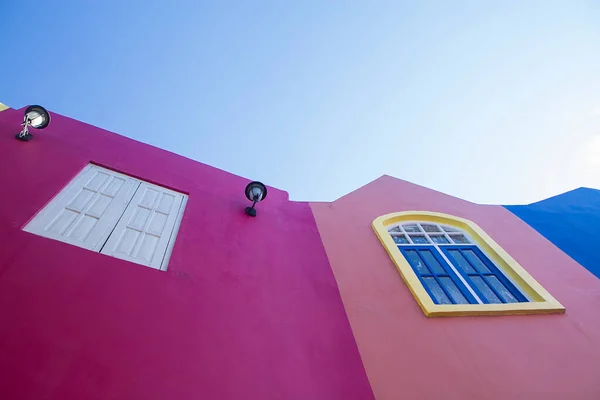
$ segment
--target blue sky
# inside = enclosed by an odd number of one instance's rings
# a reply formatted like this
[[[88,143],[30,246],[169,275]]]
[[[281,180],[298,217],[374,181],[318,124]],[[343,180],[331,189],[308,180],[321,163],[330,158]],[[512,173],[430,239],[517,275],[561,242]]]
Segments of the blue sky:
[[[508,204],[532,202],[579,186],[600,187],[600,1],[430,1],[354,2],[292,1],[144,2],[114,1],[92,2],[52,2],[52,6],[23,8],[22,2],[11,0],[0,3],[0,101],[16,108],[35,103],[57,112],[290,192],[293,200],[333,200],[385,173],[476,202]]]

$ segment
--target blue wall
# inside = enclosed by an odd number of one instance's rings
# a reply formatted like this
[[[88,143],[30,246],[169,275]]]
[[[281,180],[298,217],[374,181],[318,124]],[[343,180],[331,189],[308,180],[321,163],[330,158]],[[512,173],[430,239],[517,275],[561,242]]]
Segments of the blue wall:
[[[504,206],[509,210],[526,222],[571,257],[600,279],[600,190],[585,188],[580,188],[545,200],[528,205],[510,206]]]

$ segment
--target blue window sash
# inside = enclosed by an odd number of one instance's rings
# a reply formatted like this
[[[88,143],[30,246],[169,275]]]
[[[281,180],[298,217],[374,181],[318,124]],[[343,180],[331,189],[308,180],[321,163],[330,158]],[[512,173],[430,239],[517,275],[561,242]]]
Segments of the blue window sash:
[[[459,245],[455,246],[449,245],[438,246],[443,251],[445,255],[455,266],[457,270],[484,303],[489,304],[489,302],[483,294],[471,280],[471,276],[480,276],[496,296],[504,303],[506,303],[501,295],[490,282],[487,277],[492,276],[497,278],[519,302],[528,302],[528,300],[495,265],[477,246],[471,245]],[[478,269],[466,256],[464,250],[472,250],[476,255],[490,271],[492,273],[480,273]],[[459,251],[464,258],[472,267],[474,273],[467,273],[461,270],[457,262],[451,254],[451,250]]]
[[[420,245],[418,246],[405,246],[403,245],[398,247],[409,264],[410,265],[428,294],[435,304],[439,304],[423,278],[427,278],[432,277],[442,289],[450,301],[454,304],[456,304],[452,296],[439,279],[441,277],[449,277],[461,293],[467,300],[471,304],[478,304],[476,299],[440,254],[435,246]],[[427,266],[427,269],[431,272],[428,274],[421,274],[414,265],[410,263],[407,251],[415,251],[422,263]],[[434,269],[421,254],[422,251],[429,251],[439,263],[445,272],[437,274],[433,272]]]

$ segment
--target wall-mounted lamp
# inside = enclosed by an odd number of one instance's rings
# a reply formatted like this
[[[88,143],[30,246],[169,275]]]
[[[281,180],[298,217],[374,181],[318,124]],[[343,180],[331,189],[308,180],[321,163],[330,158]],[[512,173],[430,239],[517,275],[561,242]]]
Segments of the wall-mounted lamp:
[[[28,107],[25,111],[24,120],[22,124],[23,128],[16,136],[17,139],[23,141],[29,141],[34,137],[29,133],[28,128],[31,127],[37,129],[42,129],[48,126],[50,119],[50,115],[46,109],[38,105],[33,105]]]
[[[265,185],[260,182],[254,181],[249,183],[246,187],[245,192],[246,197],[253,202],[252,207],[246,207],[245,211],[247,215],[254,217],[256,216],[256,211],[255,207],[256,203],[261,201],[265,199],[267,194],[267,189]]]

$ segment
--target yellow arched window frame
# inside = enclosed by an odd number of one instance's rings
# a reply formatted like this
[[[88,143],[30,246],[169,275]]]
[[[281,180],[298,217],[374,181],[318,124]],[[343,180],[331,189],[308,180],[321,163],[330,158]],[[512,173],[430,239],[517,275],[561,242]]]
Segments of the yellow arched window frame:
[[[375,218],[372,225],[375,232],[396,266],[405,282],[424,313],[427,317],[446,316],[491,315],[536,314],[565,313],[565,308],[547,291],[513,258],[475,223],[463,218],[441,213],[422,211],[409,211],[392,213]],[[456,228],[468,234],[475,243],[496,266],[525,292],[530,301],[526,302],[493,304],[436,304],[433,300],[387,230],[393,224],[416,221],[444,225]]]

